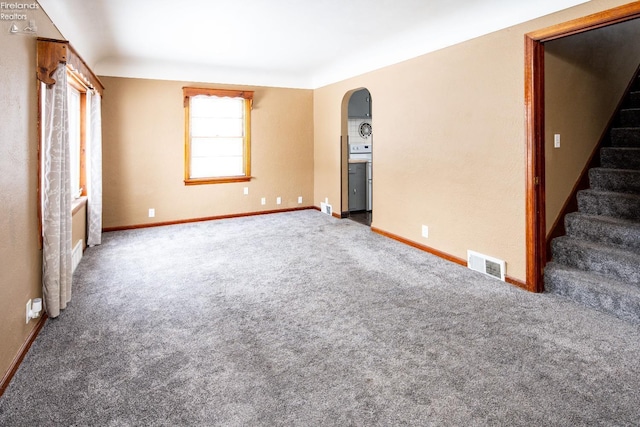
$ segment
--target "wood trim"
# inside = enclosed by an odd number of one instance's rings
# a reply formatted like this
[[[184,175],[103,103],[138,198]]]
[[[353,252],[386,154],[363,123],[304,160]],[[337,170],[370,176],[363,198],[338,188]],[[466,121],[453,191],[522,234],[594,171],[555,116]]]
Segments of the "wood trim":
[[[8,387],[11,380],[17,371],[24,358],[28,352],[31,346],[44,326],[48,317],[44,311],[36,325],[29,334],[16,355],[0,382],[0,398]]]
[[[527,284],[527,283],[509,276],[505,276],[505,282],[525,290],[529,291]]]
[[[596,146],[590,157],[582,171],[571,192],[545,239],[546,255],[545,262],[549,262],[552,258],[551,241],[555,238],[566,234],[565,223],[565,216],[570,213],[578,211],[577,193],[582,190],[589,188],[589,178],[588,173],[590,168],[597,167],[600,163],[600,155],[601,141]]]
[[[247,176],[238,176],[236,177],[230,177],[208,178],[185,178],[184,184],[189,186],[192,185],[219,184],[225,183],[244,182],[248,182],[255,177]]]
[[[79,184],[81,188],[80,196],[87,196],[87,161],[86,157],[87,147],[87,134],[88,126],[87,119],[88,117],[87,110],[89,106],[87,102],[87,94],[86,89],[82,92],[80,92],[80,132],[79,175]]]
[[[251,98],[245,98],[244,107],[244,142],[243,147],[244,173],[245,177],[251,179],[251,112],[252,108],[253,92],[251,92]]]
[[[332,215],[331,216],[337,219],[341,219],[348,218],[348,216],[342,216],[342,214],[339,214],[334,211],[332,211]],[[316,210],[322,212],[321,208],[317,206],[314,206],[310,208]]]
[[[390,238],[399,242],[431,254],[447,261],[452,262],[461,266],[467,267],[467,261],[463,259],[438,250],[428,246],[424,245],[389,232],[380,229],[375,227],[371,227],[372,231],[385,237]],[[514,278],[505,275],[505,282],[527,290],[526,283]]]
[[[525,112],[526,134],[526,154],[525,158],[526,184],[526,289],[532,292],[543,292],[543,269],[546,258],[545,190],[544,157],[544,45],[525,35]]]
[[[64,42],[56,40],[46,39],[39,39],[37,41],[37,78],[42,82],[48,85],[56,84],[56,82],[52,77],[60,63],[66,64],[68,56],[68,42]]]
[[[630,20],[635,18],[640,17],[640,3],[638,1],[573,20],[528,33],[527,36],[532,39],[538,41],[549,41],[568,36]]]
[[[395,234],[385,231],[376,227],[371,227],[372,231],[385,237],[387,237],[405,244],[429,253],[459,265],[466,266],[467,264],[466,260],[457,257],[438,250],[425,245],[423,245]]]
[[[298,211],[316,209],[315,207],[310,206],[306,207],[299,207],[274,210],[250,212],[206,217],[179,220],[144,224],[139,224],[127,226],[107,227],[102,229],[103,232],[107,232],[127,230],[147,228],[190,223],[199,222],[219,220],[225,219],[245,217],[281,213]]]
[[[626,21],[640,17],[640,2],[632,3],[525,34],[525,103],[526,149],[526,289],[535,292],[544,292],[543,271],[547,259],[546,252],[545,196],[544,173],[544,42]]]
[[[210,88],[187,87],[183,87],[183,98],[184,106],[186,107],[188,103],[188,98],[192,96],[196,96],[201,95],[223,97],[237,98],[241,98],[249,100],[253,100],[254,95],[254,91],[220,89]]]
[[[37,38],[37,76],[39,80],[46,84],[50,85],[56,83],[52,76],[56,69],[59,63],[63,63],[67,65],[77,77],[90,88],[102,95],[104,91],[104,86],[97,76],[93,72],[82,58],[69,43],[68,41],[42,38]]]
[[[42,169],[43,155],[42,151],[43,119],[43,112],[41,106],[43,101],[42,98],[42,82],[37,79],[36,81],[37,101],[37,129],[38,135],[37,158],[38,163],[37,166],[37,183],[36,187],[37,199],[37,209],[38,231],[38,247],[41,251],[43,248],[43,223],[42,200]]]
[[[183,106],[185,111],[184,124],[184,142],[185,146],[184,171],[184,185],[191,185],[224,184],[224,183],[247,182],[254,178],[251,175],[251,113],[253,102],[254,91],[249,91],[218,89],[187,87],[183,87]],[[240,98],[244,99],[243,106],[244,110],[243,151],[243,175],[218,177],[191,178],[191,130],[190,97],[199,95],[236,98]]]

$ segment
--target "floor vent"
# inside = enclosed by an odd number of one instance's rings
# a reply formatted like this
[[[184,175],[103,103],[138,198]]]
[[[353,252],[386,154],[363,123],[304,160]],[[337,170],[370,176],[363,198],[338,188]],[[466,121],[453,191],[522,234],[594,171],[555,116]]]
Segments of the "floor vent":
[[[81,260],[83,255],[83,247],[82,240],[79,240],[75,246],[74,247],[72,253],[72,271],[73,273]]]
[[[321,211],[326,214],[328,215],[332,215],[332,205],[331,205],[327,203],[321,202]]]
[[[505,261],[501,260],[485,255],[469,250],[467,251],[468,267],[471,269],[488,275],[496,278],[505,282]]]

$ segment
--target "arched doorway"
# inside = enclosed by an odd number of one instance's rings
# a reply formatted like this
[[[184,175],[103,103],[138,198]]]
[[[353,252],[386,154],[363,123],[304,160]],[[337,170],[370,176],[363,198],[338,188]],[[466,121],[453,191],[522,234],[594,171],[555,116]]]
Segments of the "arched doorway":
[[[373,167],[372,100],[370,92],[365,88],[359,88],[347,92],[343,98],[341,120],[341,216],[369,226],[372,222],[373,200]]]

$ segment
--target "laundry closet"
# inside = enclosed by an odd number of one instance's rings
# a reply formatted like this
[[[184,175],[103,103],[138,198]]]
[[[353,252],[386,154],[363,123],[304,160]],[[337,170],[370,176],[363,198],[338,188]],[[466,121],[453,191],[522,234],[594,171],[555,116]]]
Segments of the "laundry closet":
[[[348,128],[349,144],[348,148],[349,156],[348,160],[349,180],[348,184],[349,192],[349,212],[352,217],[357,214],[365,214],[366,223],[370,225],[370,214],[372,210],[372,188],[373,184],[372,149],[372,108],[371,95],[367,89],[362,89],[352,93],[348,106]]]

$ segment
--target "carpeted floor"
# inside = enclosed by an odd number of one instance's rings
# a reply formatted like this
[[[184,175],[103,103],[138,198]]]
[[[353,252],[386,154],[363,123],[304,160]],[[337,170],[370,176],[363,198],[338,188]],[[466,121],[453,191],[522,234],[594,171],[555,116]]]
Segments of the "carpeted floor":
[[[312,210],[110,233],[106,233],[102,246],[89,249],[75,274],[73,301],[58,319],[48,321],[0,402],[0,426],[147,426],[220,426],[577,425],[637,425],[640,416],[640,331],[638,326],[567,301],[558,296],[531,294],[386,238],[353,221],[336,219]]]

